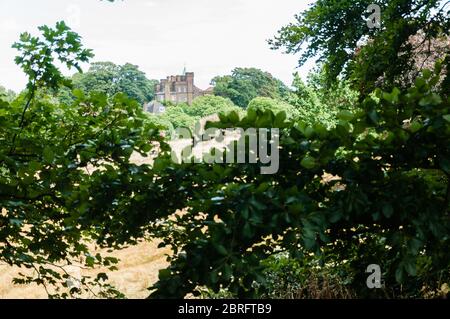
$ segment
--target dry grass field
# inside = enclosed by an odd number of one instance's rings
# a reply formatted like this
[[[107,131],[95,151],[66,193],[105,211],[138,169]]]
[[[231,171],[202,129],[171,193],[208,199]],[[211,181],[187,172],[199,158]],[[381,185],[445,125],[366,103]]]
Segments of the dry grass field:
[[[93,270],[82,270],[80,274],[92,276],[100,272],[107,272],[111,283],[128,298],[138,299],[147,297],[150,294],[147,288],[157,281],[159,270],[167,267],[166,255],[170,251],[167,249],[157,249],[158,242],[146,242],[109,254],[105,253],[105,255],[115,257],[120,259],[118,266],[119,270],[112,272],[101,268]],[[0,264],[0,299],[10,298],[15,299],[37,299],[47,298],[46,292],[42,286],[32,285],[23,286],[13,284],[12,279],[20,272],[26,273],[26,270],[15,267]]]
[[[146,298],[149,294],[147,288],[157,281],[159,270],[165,268],[168,264],[166,261],[166,255],[171,251],[168,249],[157,249],[158,243],[154,242],[146,242],[112,253],[101,252],[102,255],[115,257],[120,259],[117,271],[111,272],[106,269],[86,270],[81,270],[81,275],[95,276],[97,273],[104,272],[108,274],[110,283],[128,298]],[[0,299],[11,298],[15,299],[40,298],[47,298],[47,294],[42,286],[32,285],[22,286],[13,284],[11,279],[16,278],[19,272],[28,274],[27,270],[9,266],[0,263]],[[201,156],[202,153],[214,146],[219,148],[233,140],[238,139],[238,136],[233,136],[220,143],[211,141],[199,143],[193,151],[196,156]],[[147,164],[152,164],[153,160],[152,156],[144,157],[137,153],[134,153],[131,158],[132,162],[138,165]],[[172,148],[179,156],[182,150],[191,140],[179,140],[170,142]],[[79,275],[80,273],[79,268],[74,267]]]

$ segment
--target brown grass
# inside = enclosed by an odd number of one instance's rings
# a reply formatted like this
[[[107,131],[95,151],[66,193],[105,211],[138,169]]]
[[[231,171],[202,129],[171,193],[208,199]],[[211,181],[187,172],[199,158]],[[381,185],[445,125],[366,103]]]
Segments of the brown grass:
[[[157,281],[159,270],[167,267],[166,256],[170,251],[167,249],[157,249],[158,242],[146,242],[121,250],[110,253],[104,252],[104,255],[119,258],[118,271],[111,272],[105,269],[85,270],[81,270],[82,275],[94,276],[96,273],[103,272],[107,273],[112,284],[128,298],[138,299],[147,297],[149,294],[148,288]],[[11,280],[17,276],[19,272],[27,273],[27,270],[0,264],[0,299],[43,299],[48,297],[43,286],[38,286],[34,284],[25,286],[21,285],[14,285]]]

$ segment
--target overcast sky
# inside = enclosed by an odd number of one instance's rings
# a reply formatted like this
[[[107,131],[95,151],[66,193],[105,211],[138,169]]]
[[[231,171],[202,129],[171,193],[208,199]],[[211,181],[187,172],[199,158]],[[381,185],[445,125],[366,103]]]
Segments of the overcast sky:
[[[114,3],[96,0],[0,0],[0,85],[19,92],[25,86],[25,78],[20,70],[14,63],[15,50],[11,48],[12,43],[17,40],[20,33],[26,31],[36,34],[38,25],[54,25],[57,21],[65,20],[71,28],[80,34],[86,47],[94,50],[95,56],[94,61],[111,61],[118,64],[129,63],[135,64],[151,78],[161,79],[169,75],[181,74],[185,64],[188,71],[195,72],[196,85],[203,89],[208,87],[213,76],[229,74],[234,67],[256,67],[269,72],[289,85],[292,81],[292,74],[296,71],[298,56],[286,55],[279,51],[272,51],[266,41],[274,36],[279,28],[293,20],[295,14],[307,8],[310,0],[136,0],[127,0]],[[311,63],[297,71],[304,74],[312,67]]]

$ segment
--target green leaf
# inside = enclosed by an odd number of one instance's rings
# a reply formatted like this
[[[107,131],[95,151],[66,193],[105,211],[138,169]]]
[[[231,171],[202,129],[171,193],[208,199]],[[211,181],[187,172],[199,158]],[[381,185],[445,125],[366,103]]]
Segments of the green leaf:
[[[219,116],[220,122],[224,123],[228,123],[228,115],[224,113],[219,113]]]
[[[269,187],[269,184],[265,182],[263,183],[261,183],[256,190],[256,193],[262,193],[266,191]]]
[[[416,265],[414,261],[415,260],[408,260],[408,262],[405,262],[404,265],[405,269],[408,274],[412,276],[416,276],[417,271],[416,269]]]
[[[395,275],[396,281],[401,284],[402,283],[404,282],[404,276],[405,274],[402,266],[399,266],[396,270]]]
[[[382,209],[383,214],[386,218],[390,218],[394,213],[394,210],[391,204],[387,203],[385,204],[383,204]]]
[[[72,92],[73,96],[80,100],[84,100],[85,99],[85,95],[83,91],[79,89],[74,89]]]
[[[423,125],[420,121],[413,121],[410,126],[410,130],[414,133],[415,133],[421,129],[422,129]]]
[[[344,111],[339,112],[337,116],[340,119],[344,121],[350,121],[354,118],[354,114],[352,112],[344,110]]]
[[[227,281],[231,279],[232,275],[232,269],[229,264],[225,264],[223,267],[222,272],[222,277],[224,281]]]
[[[285,111],[281,111],[276,114],[274,125],[276,127],[283,127],[285,120],[286,122],[287,116],[287,115]]]
[[[305,137],[307,138],[311,138],[315,133],[315,131],[313,127],[309,126],[305,128],[304,133]]]
[[[88,267],[93,267],[95,264],[95,258],[93,256],[89,255],[85,257],[87,258],[86,259],[85,262]]]
[[[422,70],[422,75],[425,80],[429,79],[432,75],[432,73],[429,69],[426,69]]]
[[[316,242],[315,238],[311,237],[304,237],[303,240],[305,247],[307,250],[311,250],[315,248],[317,243]]]
[[[249,202],[253,207],[260,211],[264,211],[267,208],[265,204],[259,201],[254,197],[252,197]]]
[[[216,245],[215,246],[215,247],[219,254],[224,255],[224,256],[228,255],[228,251],[227,250],[223,245],[218,244]]]
[[[368,113],[368,115],[370,119],[374,124],[378,125],[380,118],[378,114],[375,110],[370,110]]]
[[[159,270],[159,276],[158,276],[160,280],[164,280],[170,278],[171,276],[171,270],[169,269],[163,269]]]
[[[439,165],[442,170],[448,174],[450,174],[450,160],[443,158],[439,161]]]
[[[238,123],[240,119],[238,113],[235,111],[233,111],[228,114],[228,119],[232,124],[236,124]]]
[[[431,93],[433,94],[424,97],[419,101],[419,105],[422,106],[427,106],[429,105],[434,106],[438,105],[442,103],[442,98],[438,95],[435,93]]]
[[[54,159],[54,154],[52,149],[48,146],[46,146],[43,151],[43,158],[46,163],[52,163]]]
[[[243,228],[243,234],[245,238],[249,238],[253,237],[253,233],[252,226],[251,227],[250,223],[246,222]]]
[[[310,156],[305,156],[301,162],[301,164],[304,168],[308,169],[312,169],[316,167],[316,160],[315,158]]]
[[[407,242],[407,246],[411,255],[417,255],[419,251],[423,244],[422,241],[416,238],[413,238]]]
[[[218,282],[218,276],[217,271],[214,271],[210,273],[210,279],[211,283],[215,284],[216,283]]]

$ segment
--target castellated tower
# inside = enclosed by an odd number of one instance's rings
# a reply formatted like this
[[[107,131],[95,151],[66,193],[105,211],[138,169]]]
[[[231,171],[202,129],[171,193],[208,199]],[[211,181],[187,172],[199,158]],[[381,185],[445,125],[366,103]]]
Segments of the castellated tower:
[[[169,101],[175,104],[182,103],[186,103],[191,105],[193,101],[196,97],[205,95],[212,94],[212,88],[204,91],[196,87],[194,83],[194,72],[187,72],[183,75],[169,76],[165,79],[160,80],[160,83],[156,85],[155,89],[156,95],[156,101],[160,103],[165,101]]]

